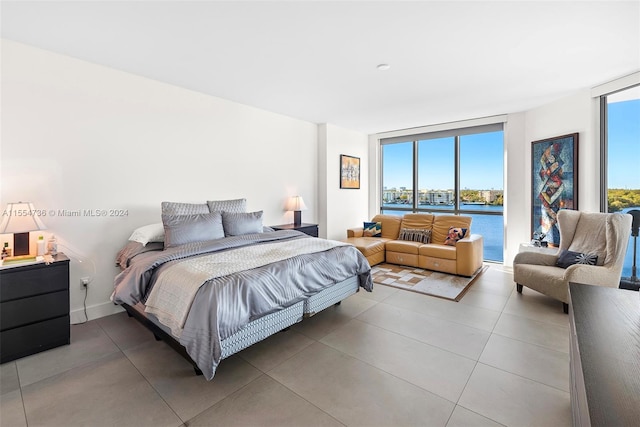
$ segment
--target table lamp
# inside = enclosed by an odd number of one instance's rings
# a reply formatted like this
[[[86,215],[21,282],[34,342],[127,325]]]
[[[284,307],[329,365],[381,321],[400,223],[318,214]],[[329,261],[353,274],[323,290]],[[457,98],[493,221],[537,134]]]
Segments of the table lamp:
[[[8,203],[2,214],[2,221],[0,224],[0,234],[10,233],[14,233],[13,256],[29,255],[29,231],[46,230],[46,226],[42,222],[37,214],[33,204],[28,202],[19,202],[15,203]]]
[[[288,201],[285,210],[294,212],[294,225],[297,226],[301,225],[301,211],[307,209],[307,208],[301,196],[292,196]]]

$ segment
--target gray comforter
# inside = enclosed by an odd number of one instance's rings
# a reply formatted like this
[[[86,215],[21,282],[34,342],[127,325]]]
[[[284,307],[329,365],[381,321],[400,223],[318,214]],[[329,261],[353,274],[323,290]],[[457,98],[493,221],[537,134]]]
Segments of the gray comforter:
[[[261,267],[209,280],[199,288],[186,320],[180,341],[207,379],[212,379],[221,358],[221,341],[238,331],[251,321],[291,305],[331,285],[357,275],[361,287],[368,291],[372,290],[370,267],[363,255],[354,246],[340,246],[323,252],[300,255]],[[115,278],[115,288],[112,298],[115,303],[125,303],[132,306],[144,301],[153,286],[156,277],[163,269],[182,259],[198,256],[217,251],[225,251],[244,246],[291,239],[312,238],[297,231],[284,230],[274,232],[244,235],[188,244],[159,251],[146,252],[143,256],[131,260],[128,267]]]

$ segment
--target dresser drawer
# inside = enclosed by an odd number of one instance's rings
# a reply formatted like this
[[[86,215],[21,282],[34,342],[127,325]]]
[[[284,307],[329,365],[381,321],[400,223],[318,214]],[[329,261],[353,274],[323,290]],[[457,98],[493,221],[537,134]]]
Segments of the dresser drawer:
[[[66,289],[63,291],[55,292],[27,298],[18,299],[0,303],[0,330],[3,331],[17,327],[57,317],[64,316],[69,314],[69,294]]]
[[[60,262],[49,265],[43,265],[26,270],[3,270],[1,275],[0,300],[3,302],[35,295],[58,291],[68,289],[69,282],[69,273],[68,262]]]
[[[0,335],[0,363],[4,363],[22,357],[70,343],[70,318],[68,314],[66,316],[4,331]]]

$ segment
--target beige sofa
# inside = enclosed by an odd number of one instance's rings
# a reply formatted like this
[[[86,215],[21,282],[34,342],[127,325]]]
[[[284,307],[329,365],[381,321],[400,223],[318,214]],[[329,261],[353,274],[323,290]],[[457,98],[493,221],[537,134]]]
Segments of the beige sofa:
[[[372,266],[384,262],[415,267],[464,276],[471,276],[482,266],[483,258],[483,240],[481,235],[471,233],[471,217],[453,215],[407,214],[401,216],[380,214],[374,217],[371,222],[381,222],[381,237],[367,237],[363,235],[363,227],[348,229],[346,242],[352,244],[362,252]],[[431,242],[426,244],[419,242],[398,240],[402,229],[424,229],[431,230]],[[467,234],[453,246],[444,245],[450,227],[458,227],[467,228]]]

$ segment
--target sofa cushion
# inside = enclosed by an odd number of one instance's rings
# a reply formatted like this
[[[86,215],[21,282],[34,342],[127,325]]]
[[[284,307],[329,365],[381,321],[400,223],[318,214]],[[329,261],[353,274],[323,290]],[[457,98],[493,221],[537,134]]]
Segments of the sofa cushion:
[[[386,251],[405,253],[418,255],[419,251],[419,247],[423,245],[423,243],[419,242],[399,240],[391,240],[386,243]]]
[[[435,215],[433,224],[431,242],[443,244],[447,238],[450,227],[454,227],[467,228],[467,235],[471,235],[471,217],[467,216],[447,215]]]
[[[457,256],[457,252],[455,246],[451,246],[439,244],[431,244],[421,245],[419,248],[419,255],[429,257],[456,260]]]
[[[388,239],[369,237],[351,237],[344,241],[356,247],[366,258],[374,254],[385,251],[385,243]]]
[[[391,239],[397,239],[399,234],[402,217],[395,215],[380,214],[374,217],[371,222],[381,222],[382,231],[381,229],[382,238]]]
[[[418,229],[431,229],[433,225],[434,215],[430,214],[420,214],[406,213],[402,219],[401,228]]]
[[[368,237],[381,237],[381,229],[382,227],[381,222],[364,222],[363,225],[363,236]]]

